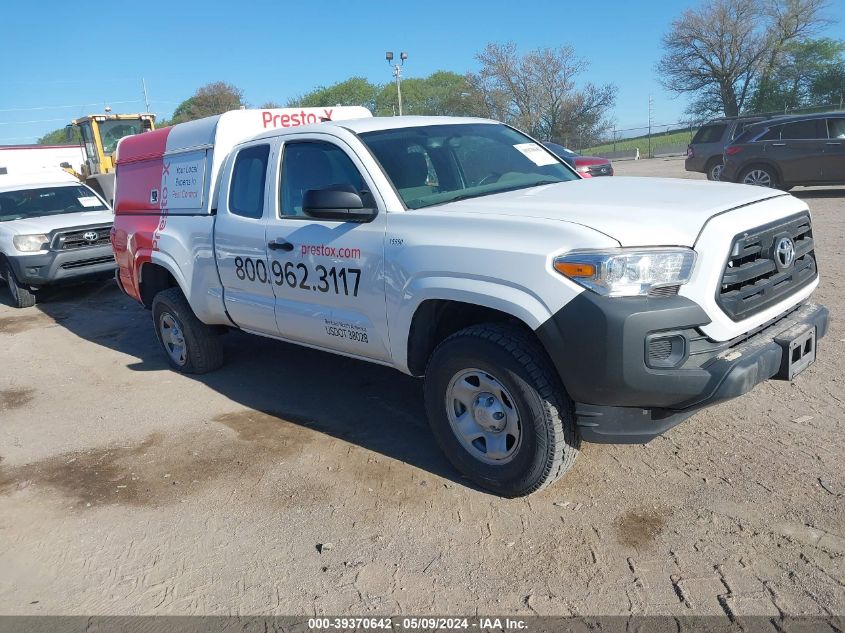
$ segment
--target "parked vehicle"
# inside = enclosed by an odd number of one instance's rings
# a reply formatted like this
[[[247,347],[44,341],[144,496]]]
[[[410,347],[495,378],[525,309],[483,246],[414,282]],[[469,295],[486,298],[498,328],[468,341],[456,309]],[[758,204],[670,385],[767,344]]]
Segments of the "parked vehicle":
[[[833,185],[845,183],[845,112],[777,118],[748,127],[744,133],[725,149],[722,180],[789,190],[794,186]]]
[[[20,308],[35,305],[37,290],[47,285],[90,278],[113,276],[116,266],[109,239],[113,218],[112,210],[94,191],[62,170],[45,170],[36,173],[0,175],[0,273],[11,293],[13,305]]]
[[[114,198],[114,183],[115,179],[113,154],[119,140],[126,136],[144,133],[155,129],[155,115],[150,113],[136,114],[113,114],[108,107],[105,113],[89,115],[73,120],[67,129],[70,133],[72,127],[78,128],[82,140],[81,147],[84,154],[84,159],[80,172],[71,165],[66,168],[81,181],[85,183],[111,204]]]
[[[611,161],[605,158],[590,156],[583,156],[556,143],[548,142],[544,142],[543,145],[552,151],[560,158],[581,174],[592,177],[603,176],[613,176],[614,172]]]
[[[185,373],[207,373],[224,363],[220,331],[232,328],[389,366],[424,379],[425,405],[435,438],[454,466],[480,485],[507,496],[526,495],[547,486],[570,468],[583,441],[645,443],[708,405],[741,395],[768,378],[791,379],[815,360],[816,343],[828,330],[828,310],[808,300],[818,283],[811,218],[805,202],[776,191],[739,185],[645,178],[599,178],[586,183],[549,150],[509,126],[483,119],[411,116],[335,121],[263,132],[256,112],[238,111],[124,139],[118,148],[116,218],[112,238],[122,289],[152,311],[154,328],[172,368]],[[321,375],[328,396],[339,375]]]
[[[719,180],[722,169],[724,148],[741,134],[750,125],[765,120],[766,116],[754,116],[752,117],[724,118],[712,120],[698,129],[687,148],[687,157],[685,163],[686,171],[705,173],[710,181]]]

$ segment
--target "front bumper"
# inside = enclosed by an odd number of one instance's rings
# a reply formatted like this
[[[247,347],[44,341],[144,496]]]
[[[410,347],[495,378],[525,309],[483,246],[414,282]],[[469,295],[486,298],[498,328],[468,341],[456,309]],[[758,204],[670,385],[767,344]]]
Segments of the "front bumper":
[[[585,291],[538,330],[538,335],[549,353],[570,396],[575,402],[576,420],[583,440],[605,443],[645,443],[686,419],[700,409],[745,394],[758,384],[771,378],[783,378],[784,346],[803,331],[815,329],[815,339],[821,339],[827,332],[829,317],[827,309],[822,305],[805,304],[740,339],[721,343],[709,339],[697,328],[710,322],[701,307],[684,297],[609,299]],[[650,356],[650,341],[655,338],[681,341],[668,360],[671,367],[655,367]]]
[[[110,245],[62,251],[51,251],[41,254],[8,256],[7,260],[19,282],[26,285],[37,287],[67,281],[73,281],[102,276],[110,276],[116,268],[113,252]]]

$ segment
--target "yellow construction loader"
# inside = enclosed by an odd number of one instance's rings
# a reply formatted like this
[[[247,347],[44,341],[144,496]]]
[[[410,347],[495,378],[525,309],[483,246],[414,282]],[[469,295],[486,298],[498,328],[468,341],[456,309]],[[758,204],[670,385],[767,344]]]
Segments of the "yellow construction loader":
[[[77,172],[65,163],[62,166],[103,196],[108,202],[113,203],[115,177],[113,156],[119,140],[124,137],[149,131],[155,129],[155,115],[147,113],[141,114],[111,114],[108,108],[105,114],[93,114],[73,120],[68,129],[70,135],[74,126],[80,131],[84,153],[84,160],[81,173]]]

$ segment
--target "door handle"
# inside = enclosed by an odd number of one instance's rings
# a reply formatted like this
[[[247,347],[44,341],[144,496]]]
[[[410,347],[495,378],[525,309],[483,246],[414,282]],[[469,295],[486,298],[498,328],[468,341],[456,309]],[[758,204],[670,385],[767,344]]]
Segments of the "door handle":
[[[281,250],[287,252],[292,251],[294,247],[293,244],[284,240],[276,240],[268,243],[268,248],[271,250]]]
[[[840,146],[843,144],[839,142],[827,142],[826,145],[831,146]]]
[[[786,146],[786,143],[772,143],[772,146],[775,147],[779,147]]]

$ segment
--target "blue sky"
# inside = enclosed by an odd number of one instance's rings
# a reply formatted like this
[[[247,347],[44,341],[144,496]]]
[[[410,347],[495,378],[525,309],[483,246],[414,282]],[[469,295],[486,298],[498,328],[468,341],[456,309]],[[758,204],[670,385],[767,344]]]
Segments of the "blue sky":
[[[619,91],[614,116],[619,128],[642,126],[647,123],[649,94],[653,95],[653,118],[658,124],[679,121],[687,102],[663,91],[652,70],[660,54],[659,39],[682,9],[698,2],[683,0],[657,0],[638,2],[611,0],[602,3],[485,1],[357,2],[326,0],[315,2],[219,2],[98,2],[85,7],[54,0],[13,1],[5,3],[3,36],[0,40],[0,144],[33,142],[44,133],[109,103],[114,112],[143,110],[141,78],[145,78],[153,112],[165,117],[200,85],[220,79],[241,86],[249,103],[257,105],[270,100],[283,102],[314,87],[359,74],[379,83],[392,79],[383,52],[406,50],[410,54],[404,70],[405,77],[425,76],[438,69],[462,72],[478,69],[474,54],[490,41],[514,41],[522,50],[571,43],[590,64],[581,77],[585,81],[617,84]],[[831,0],[831,16],[845,18],[845,0]],[[824,34],[845,39],[845,24],[841,20]]]

